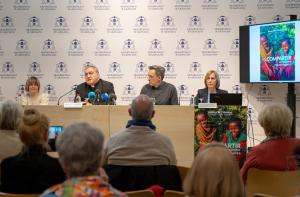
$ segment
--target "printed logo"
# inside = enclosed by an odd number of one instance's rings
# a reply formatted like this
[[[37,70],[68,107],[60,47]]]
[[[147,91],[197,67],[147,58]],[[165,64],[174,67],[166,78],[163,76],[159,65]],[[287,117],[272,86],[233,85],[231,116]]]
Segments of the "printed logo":
[[[295,8],[293,9],[299,9],[300,7],[300,1],[298,0],[286,0],[285,7],[286,8],[291,9]]]
[[[177,29],[175,26],[175,23],[173,17],[169,16],[167,16],[163,18],[162,21],[162,25],[160,29],[161,31],[161,33],[176,33]]]
[[[109,69],[108,73],[107,78],[121,79],[123,76],[123,75],[121,71],[121,67],[119,63],[117,62],[113,62],[109,65]]]
[[[3,56],[4,52],[0,43],[0,56]]]
[[[239,54],[239,47],[240,43],[239,39],[234,39],[231,43],[230,49],[229,51],[229,55],[234,56],[238,56]]]
[[[258,94],[258,95],[263,96],[267,96],[271,95],[271,91],[269,86],[267,85],[262,85],[259,87]]]
[[[81,4],[81,0],[69,0],[69,5],[67,7],[68,10],[83,10],[84,6]]]
[[[28,4],[27,0],[15,0],[15,4]]]
[[[109,10],[110,8],[110,4],[109,6],[108,0],[96,0],[94,8],[96,10]]]
[[[129,84],[128,84],[124,87],[123,91],[123,95],[135,95],[135,87],[133,85]]]
[[[167,61],[169,62],[165,62],[163,65],[163,66],[165,69],[165,78],[168,79],[174,79],[178,76],[177,75],[175,72],[175,65],[171,62]]]
[[[40,64],[36,62],[34,62],[30,64],[29,67],[28,73],[29,72],[30,73],[41,73],[41,71]]]
[[[16,48],[15,53],[14,51],[15,56],[30,56],[31,52],[29,49],[27,41],[23,39],[21,39],[17,41]]]
[[[134,33],[149,33],[150,29],[146,26],[148,26],[146,18],[144,16],[140,16],[136,18],[135,28],[133,30]]]
[[[164,9],[164,5],[162,4],[162,0],[149,0],[148,9],[151,10],[162,10]]]
[[[55,49],[54,41],[50,39],[48,39],[44,41],[43,40],[43,44],[41,54],[43,56],[56,56],[57,52]]]
[[[178,89],[178,94],[181,95],[189,95],[188,86],[184,84],[182,84],[178,86],[177,91]]]
[[[54,0],[42,0],[42,4],[40,5],[40,9],[43,10],[47,11],[48,10],[55,10],[57,9],[57,5],[56,5]]]
[[[55,21],[53,31],[55,33],[69,33],[69,30],[66,19],[62,16],[58,16],[60,17],[55,18]]]
[[[63,62],[58,62],[55,67],[55,71],[54,76],[55,79],[69,79],[71,75],[68,72],[67,65]]]
[[[191,51],[189,49],[189,45],[187,40],[185,39],[181,39],[177,41],[177,46],[175,51],[175,55],[178,56],[187,56],[191,55]]]
[[[203,78],[202,68],[200,63],[198,62],[192,62],[189,66],[189,73],[187,75],[188,78],[191,79],[198,79]]]
[[[252,25],[256,23],[256,17],[252,16],[253,15],[249,15],[245,17],[245,23],[243,24],[248,25]]]
[[[82,19],[82,24],[80,30],[81,33],[94,33],[96,32],[96,28],[95,27],[93,18],[89,16],[87,16]]]
[[[0,75],[1,79],[16,79],[17,74],[15,72],[14,65],[10,62],[6,61],[8,62],[5,62],[2,66],[1,73]]]
[[[123,29],[121,25],[119,17],[115,16],[111,17],[110,16],[109,20],[107,32],[110,33],[122,33]]]
[[[175,9],[178,10],[190,10],[192,6],[191,5],[189,0],[177,0],[175,5]]]
[[[188,25],[187,32],[190,33],[202,33],[204,29],[205,28],[200,27],[202,26],[200,17],[198,16],[192,16],[189,21],[189,27]]]
[[[257,0],[258,4],[257,2],[257,8],[260,9],[273,9],[274,5],[272,2],[272,0]]]
[[[15,0],[14,3],[14,7],[13,5],[14,10],[29,10],[30,6],[28,4],[27,0]]]
[[[232,88],[232,93],[237,93],[235,94],[242,93],[242,90],[240,85],[234,85]]]
[[[229,4],[229,8],[232,9],[245,9],[247,5],[247,4],[244,3],[244,0],[231,0]]]
[[[17,93],[15,94],[20,95],[24,95],[26,91],[25,89],[25,85],[23,84],[19,85],[17,87]]]
[[[121,6],[121,10],[136,10],[137,6],[135,3],[135,0],[123,0]]]
[[[283,21],[283,16],[280,15],[276,15],[272,18],[273,22],[278,22]]]
[[[50,84],[48,84],[44,86],[44,93],[46,93],[51,96],[54,96],[55,94],[55,87],[52,85]]]
[[[150,41],[150,45],[148,53],[149,56],[163,56],[164,54],[163,49],[162,51],[161,41],[157,39],[152,39],[154,40]]]
[[[15,33],[16,29],[14,26],[13,20],[14,19],[8,16],[6,16],[1,19],[1,24],[0,33]]]
[[[206,50],[216,50],[216,41],[210,38],[204,41],[204,45],[203,49]]]
[[[107,40],[101,39],[97,41],[96,47],[95,56],[110,56],[111,52],[109,49],[108,42],[106,41]]]
[[[74,39],[70,42],[70,46],[69,49],[72,50],[81,50],[82,48],[81,47],[81,43],[78,39]]]
[[[134,41],[130,39],[128,39],[124,41],[123,49],[126,50],[134,50],[135,48]]]
[[[227,63],[222,61],[223,62],[219,62],[217,65],[217,71],[220,73],[228,73],[229,71],[229,69]]]
[[[147,78],[148,68],[147,64],[143,62],[138,62],[135,67],[135,72],[134,77],[137,79],[145,79]]]
[[[217,0],[203,0],[202,9],[207,10],[214,10],[218,9],[219,5],[217,2]]]
[[[231,29],[229,26],[229,21],[228,17],[224,16],[221,16],[217,18],[216,26],[215,31],[217,33],[228,33],[232,30]]]
[[[42,33],[43,29],[41,27],[40,21],[38,17],[34,16],[30,18],[29,17],[28,24],[27,33]]]

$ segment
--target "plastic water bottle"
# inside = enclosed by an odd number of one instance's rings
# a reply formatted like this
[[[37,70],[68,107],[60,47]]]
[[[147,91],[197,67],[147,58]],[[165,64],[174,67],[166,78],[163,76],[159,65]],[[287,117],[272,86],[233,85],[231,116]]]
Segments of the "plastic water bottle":
[[[193,106],[195,103],[195,96],[193,95],[191,95],[190,102],[190,106]]]
[[[75,99],[75,103],[80,103],[81,102],[81,98],[79,94],[77,92]]]

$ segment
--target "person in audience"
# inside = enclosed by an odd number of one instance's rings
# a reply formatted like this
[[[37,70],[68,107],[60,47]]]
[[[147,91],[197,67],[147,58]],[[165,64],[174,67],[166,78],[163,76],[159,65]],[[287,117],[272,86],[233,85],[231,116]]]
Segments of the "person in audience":
[[[89,103],[94,104],[106,104],[109,102],[104,102],[101,97],[102,94],[107,94],[107,97],[112,94],[115,94],[114,87],[114,85],[110,82],[104,80],[100,78],[100,76],[99,71],[97,67],[92,65],[88,65],[83,68],[85,81],[77,86],[76,91],[76,95],[74,99],[74,102],[77,98],[76,97],[80,96],[82,102],[83,101],[85,105]],[[94,99],[88,101],[89,97],[89,95],[88,97],[89,92],[93,92],[96,94]]]
[[[108,182],[108,179],[104,171],[101,167],[101,162],[103,154],[103,149],[104,137],[101,130],[93,127],[87,123],[75,123],[65,128],[65,129],[59,137],[56,143],[56,148],[59,156],[59,160],[68,178],[65,182],[53,186],[46,190],[41,196],[88,196],[111,197],[121,197],[126,195],[113,188]]]
[[[141,165],[176,165],[176,158],[173,145],[169,138],[156,131],[156,129],[151,120],[155,115],[153,100],[149,96],[141,94],[132,101],[128,112],[132,119],[128,121],[125,129],[111,137],[108,141],[105,152],[105,164],[116,165],[130,165],[134,166]]]
[[[222,143],[212,142],[212,143],[201,146],[199,152],[196,157],[184,181],[183,188],[185,194],[190,197],[199,197],[203,196],[208,197],[245,197],[245,192],[243,183],[239,173],[239,168],[235,158],[229,150]]]
[[[228,91],[220,89],[219,90],[220,84],[220,79],[218,73],[214,70],[209,70],[206,74],[204,80],[205,88],[201,89],[198,90],[195,98],[195,102],[196,106],[198,103],[210,103],[210,94],[213,93],[220,94],[224,94],[228,93]]]
[[[242,167],[242,165],[246,157],[247,139],[247,137],[244,131],[242,131],[242,123],[240,118],[236,117],[233,117],[229,120],[228,125],[228,131],[225,132],[223,136],[222,141],[227,147],[236,157],[240,164],[240,167]]]
[[[48,138],[48,133],[49,121],[47,117],[34,109],[27,109],[25,111],[18,129],[19,136],[24,145],[23,149],[19,154],[4,159],[1,163],[1,188],[3,192],[24,194],[29,193],[40,193],[50,186],[61,182],[65,180],[65,175],[57,159],[51,157],[46,154],[49,147],[47,142]]]
[[[163,81],[165,74],[165,68],[161,66],[155,65],[151,66],[149,66],[148,77],[148,79],[149,83],[143,86],[141,90],[140,94],[144,94],[149,96],[150,98],[154,99],[156,105],[178,105],[178,99],[176,87],[173,85],[164,81]]]
[[[288,166],[287,161],[293,154],[293,150],[300,144],[300,139],[290,138],[290,130],[292,125],[293,119],[292,111],[285,104],[279,103],[272,103],[263,107],[258,116],[258,122],[263,128],[266,135],[266,139],[262,141],[259,145],[253,147],[248,153],[246,157],[246,160],[241,170],[241,174],[245,183],[246,183],[247,175],[249,168],[255,168],[265,170],[277,170],[279,171],[296,169],[296,166]]]
[[[38,78],[34,76],[32,76],[28,78],[25,85],[26,94],[21,96],[21,104],[24,105],[48,105],[49,101],[48,96],[48,94],[44,93],[40,93],[40,82]]]
[[[0,157],[0,164],[2,160],[2,159],[7,158],[6,157],[14,155],[21,151],[22,147],[22,143],[18,135],[17,130],[23,114],[23,108],[17,103],[11,100],[7,100],[1,103],[0,104]],[[0,170],[0,174],[1,176],[1,172]],[[0,184],[1,186],[1,181]]]

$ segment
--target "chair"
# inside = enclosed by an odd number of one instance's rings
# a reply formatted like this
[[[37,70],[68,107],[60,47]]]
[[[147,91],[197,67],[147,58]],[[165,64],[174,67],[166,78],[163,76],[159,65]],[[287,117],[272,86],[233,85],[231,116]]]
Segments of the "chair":
[[[181,179],[182,183],[183,182],[188,172],[189,168],[190,167],[178,166],[177,166]]]
[[[170,190],[166,190],[164,194],[164,197],[185,197],[185,194],[182,192]]]
[[[266,194],[280,197],[300,195],[300,171],[277,171],[261,170],[253,168],[250,168],[248,172],[247,177],[246,192],[248,197],[251,197],[258,193]]]
[[[38,197],[41,195],[39,194],[20,194],[8,193],[0,192],[0,197]]]
[[[139,190],[135,191],[130,191],[124,193],[129,197],[155,197],[153,192],[150,190]]]

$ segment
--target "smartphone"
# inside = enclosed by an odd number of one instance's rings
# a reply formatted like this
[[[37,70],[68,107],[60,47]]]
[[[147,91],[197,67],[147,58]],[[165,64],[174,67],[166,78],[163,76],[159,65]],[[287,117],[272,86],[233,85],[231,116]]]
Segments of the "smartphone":
[[[49,134],[49,140],[55,140],[60,133],[62,132],[63,128],[62,126],[57,126],[58,125],[54,126],[49,126],[49,130],[48,128]]]

